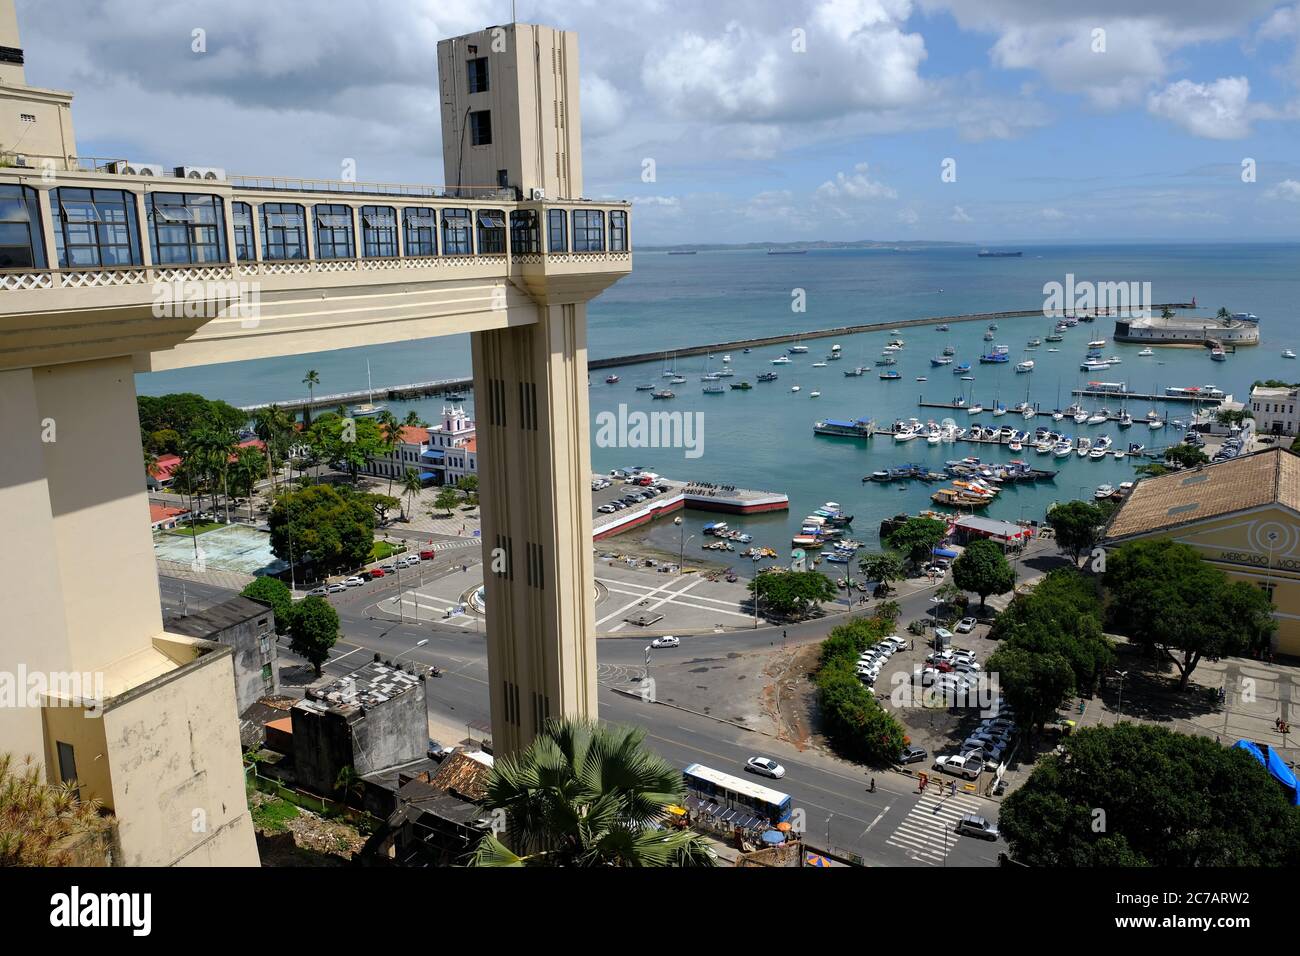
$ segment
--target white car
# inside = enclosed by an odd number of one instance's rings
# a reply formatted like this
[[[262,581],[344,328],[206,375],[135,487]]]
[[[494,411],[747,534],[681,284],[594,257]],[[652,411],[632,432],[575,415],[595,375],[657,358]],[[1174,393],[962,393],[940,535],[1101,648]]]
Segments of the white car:
[[[349,588],[362,586],[366,583],[362,577],[352,576],[347,578],[342,582],[344,586]]]
[[[421,560],[418,555],[407,555],[398,561],[405,566],[412,566],[420,564]]]
[[[977,624],[977,619],[973,617],[964,617],[957,625],[955,629],[956,633],[970,633]]]
[[[677,637],[669,635],[665,635],[651,641],[650,646],[653,648],[671,648],[680,646],[680,641]]]
[[[344,592],[348,589],[343,583],[334,583],[325,586],[328,593],[337,593]]]
[[[968,756],[955,754],[938,757],[933,765],[944,773],[973,780],[977,778],[983,769],[983,759],[974,755]]]
[[[879,642],[878,647],[890,647],[896,652],[903,649],[907,646],[907,642],[897,636],[889,636]]]
[[[746,770],[775,779],[781,779],[785,774],[785,768],[774,760],[764,757],[751,757],[746,762]]]

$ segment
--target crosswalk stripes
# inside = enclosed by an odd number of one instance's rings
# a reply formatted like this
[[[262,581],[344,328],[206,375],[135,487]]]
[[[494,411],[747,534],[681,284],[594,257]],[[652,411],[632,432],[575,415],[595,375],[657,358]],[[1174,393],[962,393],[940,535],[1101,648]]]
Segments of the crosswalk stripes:
[[[929,865],[942,865],[947,854],[960,838],[954,830],[957,821],[966,813],[982,813],[982,806],[978,800],[961,793],[949,795],[946,790],[941,794],[928,791],[922,795],[885,842],[903,850],[915,861]]]

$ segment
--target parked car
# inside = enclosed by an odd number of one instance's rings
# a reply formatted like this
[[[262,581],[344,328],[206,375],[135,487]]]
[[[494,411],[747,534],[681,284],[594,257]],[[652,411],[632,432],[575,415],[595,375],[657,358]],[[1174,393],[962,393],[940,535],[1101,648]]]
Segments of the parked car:
[[[366,580],[359,576],[349,576],[341,583],[347,588],[363,586]]]
[[[785,774],[785,768],[772,759],[764,757],[751,757],[746,762],[746,769],[752,772],[775,779],[781,779]]]
[[[961,619],[954,630],[958,633],[970,633],[978,623],[976,618],[967,616]]]
[[[998,840],[999,832],[996,826],[980,815],[972,814],[964,814],[956,825],[956,831],[961,834],[969,835],[989,840]]]
[[[308,591],[306,596],[317,596],[319,597],[327,595],[328,591],[327,587],[323,586],[319,586]]]
[[[342,583],[336,582],[326,586],[327,593],[338,593],[347,591],[347,586]]]
[[[370,569],[366,572],[372,580],[385,577],[387,573],[382,567],[377,567]]]
[[[908,764],[921,762],[928,758],[928,753],[924,748],[914,747],[904,747],[900,753],[898,762],[902,764]]]
[[[380,566],[379,570],[387,574],[392,574],[397,572],[397,566],[396,562],[390,562]]]
[[[408,555],[398,560],[402,565],[408,567],[418,565],[421,561],[420,555]]]
[[[677,637],[670,635],[666,635],[655,639],[650,642],[650,646],[654,648],[671,648],[680,646],[680,641]]]
[[[979,775],[983,768],[983,760],[972,756],[966,756],[958,754],[937,757],[934,766],[944,773],[969,779],[976,779]]]

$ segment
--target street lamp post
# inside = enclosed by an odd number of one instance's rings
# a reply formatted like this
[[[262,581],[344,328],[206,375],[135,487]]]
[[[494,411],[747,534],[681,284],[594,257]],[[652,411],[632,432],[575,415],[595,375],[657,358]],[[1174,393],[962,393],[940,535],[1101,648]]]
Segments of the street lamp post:
[[[1122,716],[1122,697],[1123,683],[1127,676],[1128,671],[1123,671],[1117,670],[1115,672],[1119,679],[1119,683],[1116,722],[1118,723]]]
[[[411,653],[415,650],[428,644],[428,639],[422,639],[406,651],[403,652],[395,658],[393,663],[396,664],[404,655]]]

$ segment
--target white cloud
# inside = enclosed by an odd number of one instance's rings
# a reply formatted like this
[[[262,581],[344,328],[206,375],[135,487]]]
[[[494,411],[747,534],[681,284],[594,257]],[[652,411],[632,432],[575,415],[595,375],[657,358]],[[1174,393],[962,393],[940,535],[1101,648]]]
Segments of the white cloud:
[[[831,200],[851,200],[862,201],[881,198],[890,199],[896,198],[897,194],[894,189],[869,177],[869,165],[864,162],[855,165],[852,175],[846,175],[843,171],[837,172],[835,179],[824,182],[817,190],[817,195],[821,198]]]
[[[1060,210],[1053,207],[1049,207],[1040,210],[1040,217],[1044,220],[1050,222],[1057,222],[1065,220],[1068,217]]]
[[[1285,179],[1276,184],[1273,188],[1268,191],[1269,198],[1281,199],[1283,200],[1300,203],[1300,180],[1289,179]]]
[[[920,218],[918,214],[915,210],[909,208],[902,210],[897,214],[897,218],[900,223],[910,226],[916,225]]]
[[[1214,139],[1240,139],[1250,134],[1249,80],[1243,76],[1221,78],[1207,84],[1194,83],[1184,79],[1171,84],[1161,91],[1150,93],[1147,103],[1148,111],[1154,115],[1169,119],[1196,136]]]
[[[972,217],[959,205],[954,205],[952,213],[949,220],[956,223],[970,223],[974,221]]]

